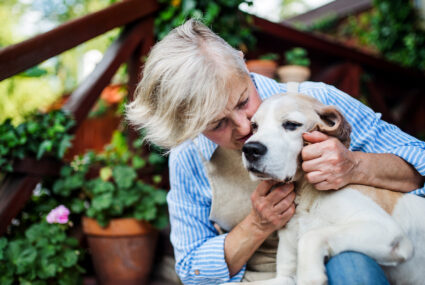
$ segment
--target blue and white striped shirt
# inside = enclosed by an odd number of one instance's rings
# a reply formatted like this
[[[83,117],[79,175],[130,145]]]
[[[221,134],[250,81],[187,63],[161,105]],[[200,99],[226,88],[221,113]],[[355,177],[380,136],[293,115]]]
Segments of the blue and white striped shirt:
[[[226,234],[219,235],[209,218],[211,207],[212,193],[200,155],[203,155],[206,160],[210,159],[217,145],[202,135],[195,139],[198,151],[194,141],[188,141],[172,150],[169,158],[170,180],[171,189],[167,197],[171,226],[171,241],[174,247],[176,262],[176,271],[184,284],[214,284],[232,281],[236,282],[241,280],[245,271],[245,267],[237,274],[230,279],[228,268],[224,256],[224,241]],[[350,150],[374,153],[392,153],[402,158],[416,168],[421,175],[425,177],[425,143],[403,132],[397,127],[380,120],[381,114],[375,113],[369,108],[348,95],[331,86],[321,83],[305,82],[300,85],[300,93],[310,95],[325,104],[337,106],[352,126]],[[274,94],[286,92],[286,84],[278,83],[271,79],[257,74],[250,74],[262,100]],[[412,192],[419,195],[425,195],[425,186]]]

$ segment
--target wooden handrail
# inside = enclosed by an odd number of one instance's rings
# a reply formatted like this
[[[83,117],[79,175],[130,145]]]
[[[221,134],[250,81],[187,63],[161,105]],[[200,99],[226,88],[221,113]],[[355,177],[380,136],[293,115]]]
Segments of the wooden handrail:
[[[104,33],[114,28],[122,26],[151,14],[158,9],[158,3],[154,0],[124,0],[108,7],[102,10],[68,22],[52,30],[17,44],[0,49],[0,81],[12,76],[76,46],[86,41]]]
[[[97,65],[95,69],[75,91],[71,95],[64,108],[72,113],[78,127],[87,116],[102,91],[109,83],[111,79],[122,63],[126,61],[129,58],[141,41],[141,36],[149,32],[145,30],[151,27],[150,22],[153,22],[153,18],[149,21],[141,21],[138,23],[128,26],[121,35],[109,48],[105,54],[101,62]]]

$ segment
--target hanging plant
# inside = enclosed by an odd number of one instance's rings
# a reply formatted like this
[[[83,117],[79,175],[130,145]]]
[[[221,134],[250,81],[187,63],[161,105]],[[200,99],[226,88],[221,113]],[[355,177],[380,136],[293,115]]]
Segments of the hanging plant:
[[[232,46],[243,51],[254,46],[255,39],[248,24],[253,21],[250,15],[239,13],[238,8],[241,3],[244,3],[251,7],[253,0],[237,0],[231,1],[225,0],[207,1],[185,0],[159,0],[163,8],[155,20],[155,32],[158,39],[160,40],[164,37],[174,28],[182,24],[189,18],[195,18],[199,19]]]

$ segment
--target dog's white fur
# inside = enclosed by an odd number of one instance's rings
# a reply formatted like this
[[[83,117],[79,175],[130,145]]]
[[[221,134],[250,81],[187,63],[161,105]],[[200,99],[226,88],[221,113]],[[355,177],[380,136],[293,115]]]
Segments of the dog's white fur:
[[[300,164],[300,155],[303,145],[302,133],[313,129],[317,129],[337,137],[345,144],[349,144],[350,127],[340,113],[333,107],[326,107],[311,97],[299,94],[284,95],[278,94],[264,101],[252,120],[259,127],[247,142],[259,142],[267,147],[267,152],[261,159],[252,163],[243,157],[245,168],[253,170],[249,174],[256,179],[272,179],[280,181],[290,179],[296,183],[296,213],[286,226],[279,233],[279,243],[277,255],[277,268],[276,279],[254,282],[250,284],[327,284],[327,279],[324,263],[325,258],[336,255],[344,251],[356,251],[366,254],[382,265],[389,279],[392,284],[424,284],[425,272],[421,269],[425,261],[425,248],[423,244],[425,236],[425,199],[411,194],[403,194],[367,186],[349,185],[338,191],[317,191],[304,179]],[[287,130],[281,125],[287,121],[303,124],[294,130]]]

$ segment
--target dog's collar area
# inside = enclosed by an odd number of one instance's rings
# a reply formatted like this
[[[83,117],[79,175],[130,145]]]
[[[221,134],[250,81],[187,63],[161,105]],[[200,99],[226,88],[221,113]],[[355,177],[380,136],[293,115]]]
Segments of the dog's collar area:
[[[295,94],[299,93],[299,82],[287,82],[287,93],[284,94]]]

